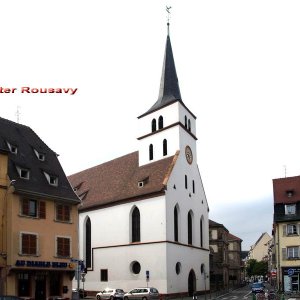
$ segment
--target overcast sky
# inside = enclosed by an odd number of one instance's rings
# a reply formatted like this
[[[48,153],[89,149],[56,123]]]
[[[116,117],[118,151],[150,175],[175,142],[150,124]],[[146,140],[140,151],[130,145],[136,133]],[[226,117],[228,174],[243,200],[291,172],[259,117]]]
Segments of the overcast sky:
[[[249,1],[200,0],[176,0],[162,1],[144,0],[28,1],[15,1],[1,2],[1,46],[0,87],[16,88],[15,93],[0,93],[0,116],[17,122],[16,110],[19,106],[19,122],[29,126],[55,151],[60,154],[59,159],[67,175],[83,170],[137,150],[137,117],[150,108],[157,99],[166,37],[166,5],[171,6],[170,34],[182,98],[185,104],[197,117],[198,163],[210,208],[210,219],[223,224],[233,234],[243,239],[242,250],[248,250],[265,231],[271,234],[273,207],[272,178],[300,175],[299,105],[300,91],[300,1],[253,0]],[[33,94],[21,93],[21,87],[40,88],[77,88],[76,94]]]

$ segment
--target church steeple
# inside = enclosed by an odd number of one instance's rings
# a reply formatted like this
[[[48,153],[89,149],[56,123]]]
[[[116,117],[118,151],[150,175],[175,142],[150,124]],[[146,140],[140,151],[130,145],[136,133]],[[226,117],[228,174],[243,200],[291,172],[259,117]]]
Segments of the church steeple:
[[[165,49],[165,53],[164,58],[161,78],[160,85],[158,100],[156,102],[144,115],[148,114],[161,108],[176,101],[182,101],[178,81],[175,65],[172,48],[169,33],[169,22],[168,25],[168,31]]]

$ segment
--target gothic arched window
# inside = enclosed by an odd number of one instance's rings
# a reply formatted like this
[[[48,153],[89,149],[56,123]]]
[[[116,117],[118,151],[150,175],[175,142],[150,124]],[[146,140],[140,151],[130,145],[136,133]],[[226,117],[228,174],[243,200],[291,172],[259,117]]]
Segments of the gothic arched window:
[[[163,141],[163,156],[166,156],[167,154],[167,141],[165,138]]]
[[[153,119],[152,122],[152,132],[155,132],[156,130],[156,119]]]
[[[188,244],[192,245],[193,241],[192,223],[192,213],[191,210],[188,214]]]
[[[86,268],[90,268],[92,267],[91,262],[91,222],[89,217],[88,217],[85,224],[85,260]]]
[[[153,160],[153,146],[151,143],[149,146],[149,160]]]
[[[203,217],[201,217],[200,222],[200,247],[203,247]]]
[[[161,129],[162,129],[164,125],[163,122],[163,118],[161,115],[158,120],[158,128]]]
[[[140,242],[140,213],[138,208],[136,207],[135,207],[132,213],[131,219],[132,227],[132,242]]]
[[[176,206],[175,205],[174,212],[174,241],[178,242],[178,210]]]

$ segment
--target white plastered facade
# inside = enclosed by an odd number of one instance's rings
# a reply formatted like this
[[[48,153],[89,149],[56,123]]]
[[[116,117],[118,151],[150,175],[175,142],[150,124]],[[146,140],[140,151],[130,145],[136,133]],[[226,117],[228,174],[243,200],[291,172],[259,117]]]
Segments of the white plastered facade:
[[[178,101],[172,104],[139,119],[139,131],[138,136],[142,137],[139,141],[139,166],[173,155],[178,155],[172,170],[166,183],[165,194],[155,197],[112,206],[80,213],[79,229],[80,241],[80,258],[85,259],[85,223],[88,217],[91,222],[92,267],[86,275],[85,290],[100,291],[107,287],[116,288],[122,288],[127,291],[140,286],[155,286],[161,294],[173,294],[190,292],[191,290],[203,292],[209,289],[209,282],[207,274],[209,274],[209,249],[208,206],[202,182],[197,163],[195,131],[196,121],[194,116]],[[136,206],[140,213],[140,243],[131,243],[131,213]],[[153,119],[157,120],[162,115],[166,129],[151,133],[151,123]],[[178,241],[174,241],[174,210],[177,206],[178,222]],[[193,153],[193,161],[190,165],[185,158],[185,148],[188,144]],[[192,244],[188,244],[188,216],[189,212],[192,219]],[[100,269],[106,269],[108,273],[108,281],[100,281]],[[137,275],[132,272],[132,266],[133,262],[139,262],[141,269]],[[154,159],[149,161],[149,144],[153,145]],[[185,118],[190,121],[191,134],[184,128]],[[167,155],[163,156],[163,139],[167,140]],[[149,282],[146,281],[146,270],[150,275]],[[176,263],[178,267],[176,273]]]

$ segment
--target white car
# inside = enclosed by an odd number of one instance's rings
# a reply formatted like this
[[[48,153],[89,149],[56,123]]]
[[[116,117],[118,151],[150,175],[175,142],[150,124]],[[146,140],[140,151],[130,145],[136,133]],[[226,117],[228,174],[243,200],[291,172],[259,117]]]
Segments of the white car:
[[[123,299],[125,292],[121,289],[114,289],[106,288],[105,290],[101,291],[98,293],[96,295],[97,300],[102,300],[107,299],[111,300],[118,299]]]
[[[153,287],[143,287],[141,288],[136,288],[132,290],[124,295],[124,300],[149,300],[156,299],[158,300],[160,296],[159,297],[159,293],[157,289]]]

